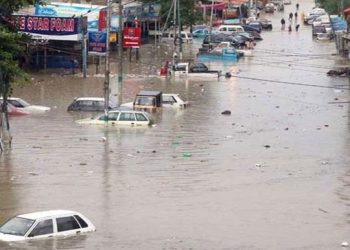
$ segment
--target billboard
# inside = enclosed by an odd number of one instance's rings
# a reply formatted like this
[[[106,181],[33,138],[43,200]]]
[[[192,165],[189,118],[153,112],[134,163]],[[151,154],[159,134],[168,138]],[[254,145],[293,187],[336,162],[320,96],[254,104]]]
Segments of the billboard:
[[[123,47],[126,48],[135,48],[140,47],[141,41],[141,28],[139,27],[125,27],[123,30]]]
[[[26,33],[32,36],[33,39],[52,40],[57,40],[76,41],[81,40],[82,35],[80,26],[81,22],[81,18],[52,17],[50,16],[39,16],[17,15],[12,16],[12,20],[18,28],[20,32]]]
[[[89,32],[89,46],[88,44],[89,50],[89,54],[103,54],[106,52],[106,48],[107,34],[104,32]]]

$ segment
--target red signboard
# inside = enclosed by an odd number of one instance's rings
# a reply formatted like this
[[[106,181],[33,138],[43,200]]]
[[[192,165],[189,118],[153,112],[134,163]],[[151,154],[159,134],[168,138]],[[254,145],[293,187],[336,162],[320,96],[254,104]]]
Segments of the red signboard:
[[[141,28],[139,27],[125,27],[123,31],[123,47],[126,48],[140,47],[141,41]]]

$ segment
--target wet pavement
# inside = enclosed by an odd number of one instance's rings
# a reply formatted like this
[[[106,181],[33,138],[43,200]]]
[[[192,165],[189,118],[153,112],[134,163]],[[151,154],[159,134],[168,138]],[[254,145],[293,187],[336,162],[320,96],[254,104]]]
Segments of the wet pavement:
[[[216,80],[185,80],[163,79],[153,76],[163,60],[172,53],[162,45],[156,50],[152,44],[142,47],[140,63],[124,64],[125,73],[122,101],[129,102],[140,89],[146,87],[179,94],[186,100],[191,101],[191,106],[186,110],[165,109],[156,116],[157,126],[149,128],[107,128],[77,125],[74,121],[90,115],[85,113],[76,114],[65,111],[75,96],[102,96],[104,77],[89,77],[85,79],[68,75],[34,75],[33,85],[15,89],[14,96],[20,96],[32,103],[50,106],[52,110],[46,114],[10,118],[13,138],[13,149],[0,157],[0,223],[15,214],[50,209],[66,209],[79,211],[88,217],[97,227],[97,232],[75,237],[16,243],[0,243],[0,249],[18,250],[23,249],[218,249],[298,249],[317,250],[341,249],[342,241],[349,241],[350,158],[349,115],[349,82],[347,78],[332,78],[325,75],[328,70],[347,61],[337,56],[334,43],[312,41],[311,26],[301,25],[298,33],[280,30],[281,11],[267,16],[273,20],[274,30],[261,33],[264,39],[256,45],[253,58],[244,58],[235,64],[216,62],[209,62],[211,68],[236,73],[238,77]],[[194,56],[201,42],[197,41],[184,47],[186,59]],[[313,7],[310,1],[300,1],[300,9],[306,11]],[[293,4],[285,6],[284,17],[296,8]],[[230,109],[231,115],[225,116],[220,113]],[[112,73],[116,69],[112,61]]]

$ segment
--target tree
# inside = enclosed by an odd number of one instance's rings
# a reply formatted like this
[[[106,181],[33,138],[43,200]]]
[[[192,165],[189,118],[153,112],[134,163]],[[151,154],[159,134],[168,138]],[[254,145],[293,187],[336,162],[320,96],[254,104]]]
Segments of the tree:
[[[7,110],[7,98],[11,92],[12,88],[11,85],[15,81],[26,81],[29,79],[27,74],[19,67],[18,60],[22,51],[22,43],[28,40],[28,36],[18,33],[16,25],[11,20],[11,15],[22,8],[37,3],[41,3],[41,0],[0,0],[0,95],[3,99],[0,110],[0,124],[1,128],[0,134],[0,138],[10,143],[11,139],[9,131],[9,126]],[[0,141],[0,147],[2,147],[2,143]]]
[[[179,0],[180,4],[180,14],[181,24],[183,25],[190,26],[194,25],[197,21],[201,20],[201,15],[194,7],[197,1],[195,0]],[[141,2],[145,3],[160,2],[161,6],[160,14],[162,18],[162,21],[166,21],[165,20],[169,11],[174,0],[163,0],[159,1],[149,0],[141,0]],[[173,17],[173,13],[171,13],[170,18],[172,21]]]
[[[326,0],[316,0],[316,2],[319,6],[323,8],[330,14],[342,14],[343,10],[349,7],[350,7],[350,0],[342,0],[338,1]]]

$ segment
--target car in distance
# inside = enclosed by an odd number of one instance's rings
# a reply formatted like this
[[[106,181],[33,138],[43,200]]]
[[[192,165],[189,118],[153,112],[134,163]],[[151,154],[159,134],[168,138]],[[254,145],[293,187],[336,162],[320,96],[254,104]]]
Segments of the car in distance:
[[[148,126],[153,124],[154,122],[150,114],[143,111],[125,110],[110,110],[107,114],[103,114],[96,117],[88,118],[75,121],[79,124],[102,125],[107,125],[112,127],[117,126],[143,127]]]
[[[9,103],[18,109],[26,113],[41,113],[49,111],[51,108],[49,107],[37,105],[32,105],[30,104],[26,101],[21,98],[13,97],[8,97],[7,100],[8,104]],[[2,99],[4,98],[0,98],[0,101],[4,100]]]
[[[67,111],[77,111],[96,112],[100,112],[104,111],[105,105],[105,100],[104,98],[96,97],[78,97],[80,98],[75,98],[72,103],[68,106]],[[108,107],[109,111],[117,106],[114,103],[110,101]]]
[[[264,8],[265,9],[265,13],[274,13],[275,9],[275,5],[272,3],[267,3]]]
[[[0,240],[5,241],[19,241],[52,237],[57,236],[66,236],[77,235],[82,233],[91,232],[96,230],[95,226],[83,215],[77,212],[66,210],[47,210],[49,211],[44,211],[18,215],[10,219],[0,227]]]

